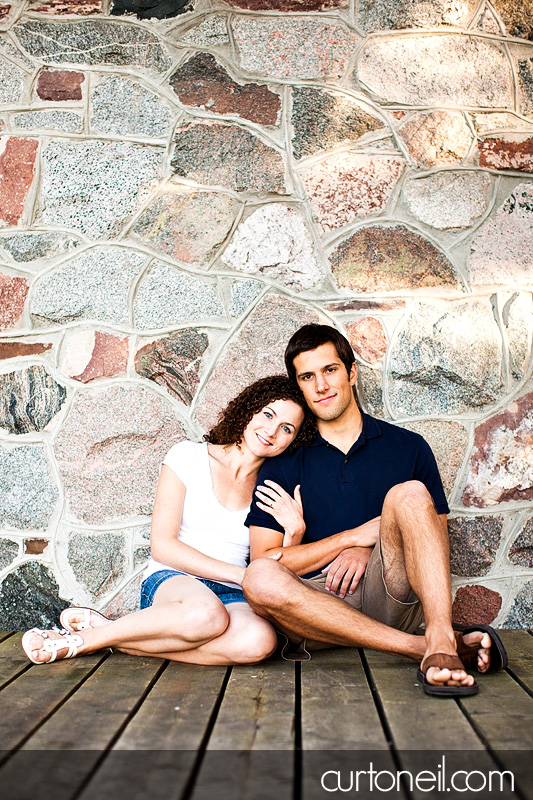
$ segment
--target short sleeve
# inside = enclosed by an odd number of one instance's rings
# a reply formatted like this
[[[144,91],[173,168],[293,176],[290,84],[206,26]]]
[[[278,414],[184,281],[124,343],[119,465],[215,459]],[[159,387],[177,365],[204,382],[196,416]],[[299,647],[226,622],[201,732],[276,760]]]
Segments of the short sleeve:
[[[297,481],[291,486],[285,475],[282,460],[277,458],[270,458],[265,460],[259,472],[256,486],[263,484],[266,479],[272,480],[281,486],[292,495]],[[254,526],[266,528],[284,533],[284,529],[276,521],[273,516],[262,510],[257,505],[257,499],[254,490],[254,494],[249,512],[244,524],[249,527]]]
[[[435,457],[430,446],[423,437],[420,437],[420,445],[416,460],[415,471],[415,479],[421,481],[425,485],[432,497],[438,514],[449,514],[449,508]]]
[[[190,441],[182,441],[172,446],[162,463],[170,468],[182,482],[186,487],[190,481],[192,476],[195,471],[194,466],[197,464],[198,448],[202,446]]]

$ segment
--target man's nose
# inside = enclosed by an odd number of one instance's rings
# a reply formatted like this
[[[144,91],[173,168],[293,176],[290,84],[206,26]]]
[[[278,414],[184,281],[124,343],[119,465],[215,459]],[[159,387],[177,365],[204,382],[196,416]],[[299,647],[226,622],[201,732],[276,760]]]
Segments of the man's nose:
[[[329,386],[325,375],[321,374],[317,376],[316,383],[316,388],[317,392],[322,393],[328,390]]]

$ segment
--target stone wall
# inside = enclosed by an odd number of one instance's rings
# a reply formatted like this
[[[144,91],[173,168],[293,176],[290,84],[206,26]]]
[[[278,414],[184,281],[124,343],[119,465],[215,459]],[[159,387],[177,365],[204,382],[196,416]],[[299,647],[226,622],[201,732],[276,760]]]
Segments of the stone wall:
[[[424,434],[436,452],[452,508],[450,525],[457,620],[481,619],[516,628],[533,623],[533,382],[532,378],[533,62],[533,0],[394,0],[5,0],[0,9],[0,627],[19,628],[56,619],[58,609],[72,601],[118,614],[136,605],[140,573],[148,553],[149,518],[159,462],[170,444],[187,435],[198,440],[226,400],[250,380],[282,369],[282,349],[289,334],[307,320],[326,320],[348,334],[358,358],[360,399],[368,411]]]

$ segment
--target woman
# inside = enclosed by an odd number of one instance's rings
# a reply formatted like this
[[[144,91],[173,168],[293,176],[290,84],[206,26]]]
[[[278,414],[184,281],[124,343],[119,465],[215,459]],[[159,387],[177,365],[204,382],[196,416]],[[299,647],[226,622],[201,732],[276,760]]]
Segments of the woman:
[[[315,434],[315,423],[298,388],[284,376],[273,376],[256,381],[230,403],[202,444],[185,441],[173,446],[164,460],[158,484],[151,525],[151,558],[141,590],[141,610],[112,622],[92,609],[70,608],[63,611],[59,620],[66,630],[43,631],[34,628],[24,634],[21,645],[31,662],[40,664],[112,647],[133,655],[147,655],[196,664],[256,663],[272,654],[277,642],[273,627],[255,614],[244,600],[241,585],[249,554],[249,533],[244,524],[260,467],[266,457],[276,456],[288,448],[310,443]],[[298,493],[292,498],[278,486],[269,497],[262,495],[273,516],[285,529],[284,544],[299,543],[305,530]]]

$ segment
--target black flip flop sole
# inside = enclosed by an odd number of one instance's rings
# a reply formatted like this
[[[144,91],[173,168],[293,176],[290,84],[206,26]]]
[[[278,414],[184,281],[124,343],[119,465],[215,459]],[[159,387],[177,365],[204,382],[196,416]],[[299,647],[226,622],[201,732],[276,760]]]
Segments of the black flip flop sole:
[[[464,635],[470,633],[480,631],[486,632],[490,636],[492,644],[491,649],[491,662],[489,668],[485,674],[504,670],[508,665],[508,655],[504,644],[501,638],[495,629],[490,625],[482,623],[472,625],[468,625],[457,623],[453,623],[452,628]]]

